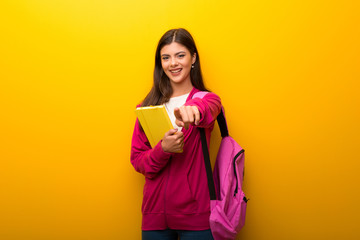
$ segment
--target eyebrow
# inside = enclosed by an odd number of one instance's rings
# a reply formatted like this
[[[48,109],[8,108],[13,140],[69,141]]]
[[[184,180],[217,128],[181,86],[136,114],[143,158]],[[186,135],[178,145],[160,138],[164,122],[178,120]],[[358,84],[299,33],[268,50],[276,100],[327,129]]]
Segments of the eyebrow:
[[[185,51],[181,51],[177,53],[176,52],[175,56],[181,54],[181,53],[185,53],[186,55],[186,52]],[[160,56],[171,56],[168,54],[163,54]]]

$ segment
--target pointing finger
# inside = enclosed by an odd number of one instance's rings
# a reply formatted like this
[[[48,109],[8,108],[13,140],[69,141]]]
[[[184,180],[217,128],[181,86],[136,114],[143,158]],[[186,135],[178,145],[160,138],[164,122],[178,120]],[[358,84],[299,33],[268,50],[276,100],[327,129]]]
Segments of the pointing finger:
[[[174,112],[175,118],[181,121],[182,121],[182,118],[180,109],[176,107],[174,110]]]

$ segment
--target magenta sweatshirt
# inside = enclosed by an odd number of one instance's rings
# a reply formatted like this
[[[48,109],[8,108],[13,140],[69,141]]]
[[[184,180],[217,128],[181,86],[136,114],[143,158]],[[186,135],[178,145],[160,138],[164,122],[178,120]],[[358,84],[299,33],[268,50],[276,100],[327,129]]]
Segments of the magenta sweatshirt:
[[[221,100],[215,93],[207,93],[203,99],[191,97],[200,90],[193,88],[186,101],[185,105],[197,106],[199,110],[201,118],[198,126],[190,125],[187,131],[184,127],[182,131],[184,134],[184,145],[182,153],[170,153],[164,152],[161,146],[161,141],[152,149],[137,119],[136,121],[132,139],[131,156],[131,162],[135,170],[143,174],[146,180],[143,192],[142,215],[142,230],[162,230],[167,228],[181,230],[204,230],[209,229],[210,203],[206,174],[203,157],[199,127],[205,128],[207,139],[209,145],[211,132],[213,128],[215,120],[221,109]]]

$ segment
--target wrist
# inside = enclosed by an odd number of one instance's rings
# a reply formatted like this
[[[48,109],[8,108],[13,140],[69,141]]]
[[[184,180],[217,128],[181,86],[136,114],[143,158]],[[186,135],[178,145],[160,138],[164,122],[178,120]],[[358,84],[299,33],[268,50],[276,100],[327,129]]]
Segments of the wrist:
[[[165,145],[163,141],[161,139],[161,147],[163,151],[164,152],[168,152]]]

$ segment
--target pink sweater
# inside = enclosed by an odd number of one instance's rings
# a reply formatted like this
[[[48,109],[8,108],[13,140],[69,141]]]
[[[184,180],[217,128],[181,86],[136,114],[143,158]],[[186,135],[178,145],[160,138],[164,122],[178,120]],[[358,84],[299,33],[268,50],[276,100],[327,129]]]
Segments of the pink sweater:
[[[145,134],[141,128],[137,119],[132,139],[131,156],[131,162],[135,170],[143,174],[146,180],[143,192],[143,198],[142,211],[143,215],[142,224],[142,230],[162,230],[167,228],[181,230],[202,230],[209,229],[210,201],[199,130],[197,127],[202,127],[206,129],[207,140],[209,145],[211,132],[213,128],[215,120],[221,109],[221,100],[216,94],[212,93],[206,94],[204,98],[199,98],[191,99],[194,94],[200,90],[193,88],[186,101],[185,105],[190,105],[197,106],[200,112],[201,116],[200,122],[198,126],[191,125],[188,130],[182,129],[184,136],[184,145],[182,153],[168,153],[163,151],[160,142],[152,149]]]

